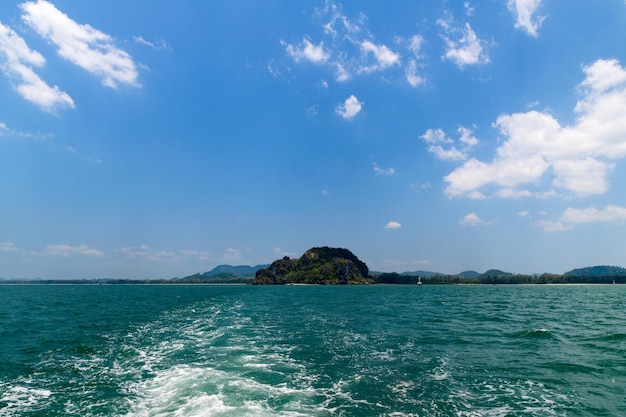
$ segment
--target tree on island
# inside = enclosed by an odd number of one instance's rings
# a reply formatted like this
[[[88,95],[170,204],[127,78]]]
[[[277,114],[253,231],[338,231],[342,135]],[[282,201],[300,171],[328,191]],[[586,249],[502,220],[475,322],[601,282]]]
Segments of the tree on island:
[[[255,278],[251,281],[252,285],[309,284],[334,285],[361,284],[368,284],[374,282],[369,277],[369,270],[366,264],[360,260],[348,249],[325,247],[317,247],[307,250],[299,259],[292,259],[288,257],[275,261],[268,267],[257,271]]]

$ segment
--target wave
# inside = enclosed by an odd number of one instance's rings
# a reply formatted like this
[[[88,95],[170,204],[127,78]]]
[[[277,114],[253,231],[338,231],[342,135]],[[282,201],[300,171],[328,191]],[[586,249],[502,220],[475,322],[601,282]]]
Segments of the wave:
[[[544,328],[537,328],[535,329],[520,331],[512,334],[511,337],[516,338],[528,339],[549,340],[555,340],[559,338],[551,331]]]

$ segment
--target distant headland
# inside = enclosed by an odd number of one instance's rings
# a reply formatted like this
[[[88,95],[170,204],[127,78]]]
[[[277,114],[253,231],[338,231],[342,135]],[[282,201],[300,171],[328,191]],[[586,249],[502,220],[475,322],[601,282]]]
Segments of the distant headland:
[[[0,284],[232,284],[277,285],[302,284],[325,285],[381,284],[481,284],[626,284],[626,268],[615,266],[597,266],[574,269],[563,274],[544,273],[531,275],[510,273],[497,269],[491,269],[483,273],[472,271],[465,271],[453,275],[421,270],[403,273],[370,271],[367,265],[348,249],[323,246],[309,249],[299,258],[284,257],[271,263],[253,266],[243,265],[220,265],[207,272],[195,274],[181,278],[140,280],[112,278],[70,279],[0,279]]]

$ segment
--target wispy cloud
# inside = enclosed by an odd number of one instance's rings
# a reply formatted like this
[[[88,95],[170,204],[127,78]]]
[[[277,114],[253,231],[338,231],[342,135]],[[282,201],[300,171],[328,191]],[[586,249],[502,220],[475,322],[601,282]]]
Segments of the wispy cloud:
[[[41,36],[55,45],[60,56],[100,78],[103,84],[108,87],[115,88],[121,85],[126,85],[136,87],[140,85],[137,80],[138,74],[136,66],[130,55],[124,51],[116,47],[111,36],[100,31],[87,24],[79,24],[60,11],[50,2],[42,0],[35,2],[27,2],[20,5],[23,12],[22,19],[27,24]]]
[[[297,63],[306,62],[313,62],[333,72],[335,81],[340,82],[345,82],[359,76],[366,76],[370,74],[387,72],[395,68],[399,69],[395,74],[401,79],[405,79],[412,86],[418,86],[424,82],[423,76],[419,75],[417,61],[421,58],[420,49],[424,39],[419,35],[414,35],[406,38],[396,37],[394,41],[395,46],[378,41],[374,35],[368,30],[367,24],[368,18],[361,12],[354,18],[346,15],[343,11],[342,5],[333,1],[327,1],[323,7],[315,10],[314,19],[321,23],[320,32],[317,36],[324,39],[316,43],[310,40],[314,36],[304,35],[301,42],[297,44],[280,41],[285,48],[288,56]],[[273,62],[267,68],[275,77],[280,71],[279,66]],[[408,51],[407,59],[403,60],[402,54],[396,47]]]
[[[134,260],[144,260],[158,262],[174,262],[197,261],[205,261],[213,259],[213,255],[209,252],[188,249],[170,250],[155,249],[145,244],[137,246],[122,247],[114,250],[114,252],[121,254],[124,258]]]
[[[234,248],[227,248],[222,256],[222,259],[226,262],[232,263],[235,262],[239,262],[242,258],[242,253],[238,250]]]
[[[394,168],[388,168],[384,169],[378,166],[376,162],[374,162],[373,165],[374,172],[378,175],[387,176],[395,175],[396,172]]]
[[[609,188],[608,176],[615,167],[614,161],[626,157],[626,71],[617,60],[600,60],[582,68],[586,76],[578,87],[581,97],[575,106],[576,122],[572,125],[562,126],[551,114],[534,110],[522,113],[500,115],[493,125],[505,140],[496,150],[492,162],[484,162],[474,158],[468,160],[444,178],[448,185],[445,192],[450,197],[466,196],[472,198],[485,197],[482,190],[488,186],[495,188],[494,196],[510,198],[523,197],[549,198],[561,195],[554,190],[561,189],[578,196],[585,196],[605,193]],[[550,173],[551,181],[546,184],[545,173]]]
[[[273,251],[276,256],[283,257],[288,256],[286,257],[294,258],[298,256],[298,254],[284,250],[279,247],[275,247]]]
[[[137,43],[143,45],[148,46],[151,48],[159,50],[167,50],[171,49],[170,45],[168,43],[161,39],[159,39],[153,42],[148,41],[143,38],[144,37],[138,36],[133,36],[133,40]]]
[[[68,94],[60,90],[58,86],[51,87],[36,74],[32,67],[42,67],[45,63],[44,57],[39,53],[30,49],[23,38],[10,28],[0,23],[0,70],[13,81],[15,89],[20,96],[38,106],[44,111],[53,112],[59,108],[66,107],[75,108],[74,102]]]
[[[336,109],[336,113],[340,116],[345,119],[351,119],[357,115],[362,109],[363,103],[358,100],[356,96],[352,95],[346,99],[343,104],[339,105]]]
[[[91,248],[86,245],[82,244],[78,246],[73,246],[65,244],[58,244],[54,245],[48,245],[44,250],[44,255],[49,255],[65,257],[69,257],[74,255],[91,256],[98,256],[96,257],[104,256],[104,253],[96,249]]]
[[[394,221],[390,221],[383,227],[386,229],[400,229],[402,226],[403,225],[398,222]]]
[[[524,30],[530,35],[534,37],[538,37],[538,31],[546,17],[544,16],[534,16],[541,4],[541,0],[509,0],[507,6],[516,19],[515,28]]]
[[[462,68],[467,65],[484,64],[490,61],[489,57],[483,46],[484,42],[476,34],[468,22],[461,26],[456,25],[452,17],[449,14],[446,18],[437,20],[437,25],[441,28],[442,32],[441,36],[444,41],[446,48],[443,58],[444,59],[453,61],[458,67]]]
[[[16,247],[14,243],[10,242],[0,242],[0,252],[11,253],[15,253],[20,251],[21,250],[17,247]]]

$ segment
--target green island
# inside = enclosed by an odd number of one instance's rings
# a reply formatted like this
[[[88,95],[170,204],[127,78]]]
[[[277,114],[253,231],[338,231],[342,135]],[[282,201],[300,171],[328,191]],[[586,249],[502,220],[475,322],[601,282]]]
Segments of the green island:
[[[287,257],[273,262],[269,267],[258,270],[250,284],[256,285],[295,284],[317,284],[326,285],[369,284],[373,282],[366,264],[360,260],[348,249],[324,247],[310,248],[299,259],[291,259]]]
[[[574,269],[563,274],[546,273],[529,275],[509,273],[498,269],[491,269],[483,273],[467,271],[452,275],[428,271],[398,272],[380,272],[370,271],[367,265],[348,249],[323,246],[309,249],[299,258],[284,257],[269,264],[252,266],[242,265],[238,266],[220,265],[205,273],[198,273],[181,278],[161,279],[133,279],[111,278],[73,279],[0,279],[0,284],[164,284],[239,284],[262,285],[350,285],[377,284],[423,284],[427,285],[470,284],[626,284],[626,268],[615,266],[597,266]]]

